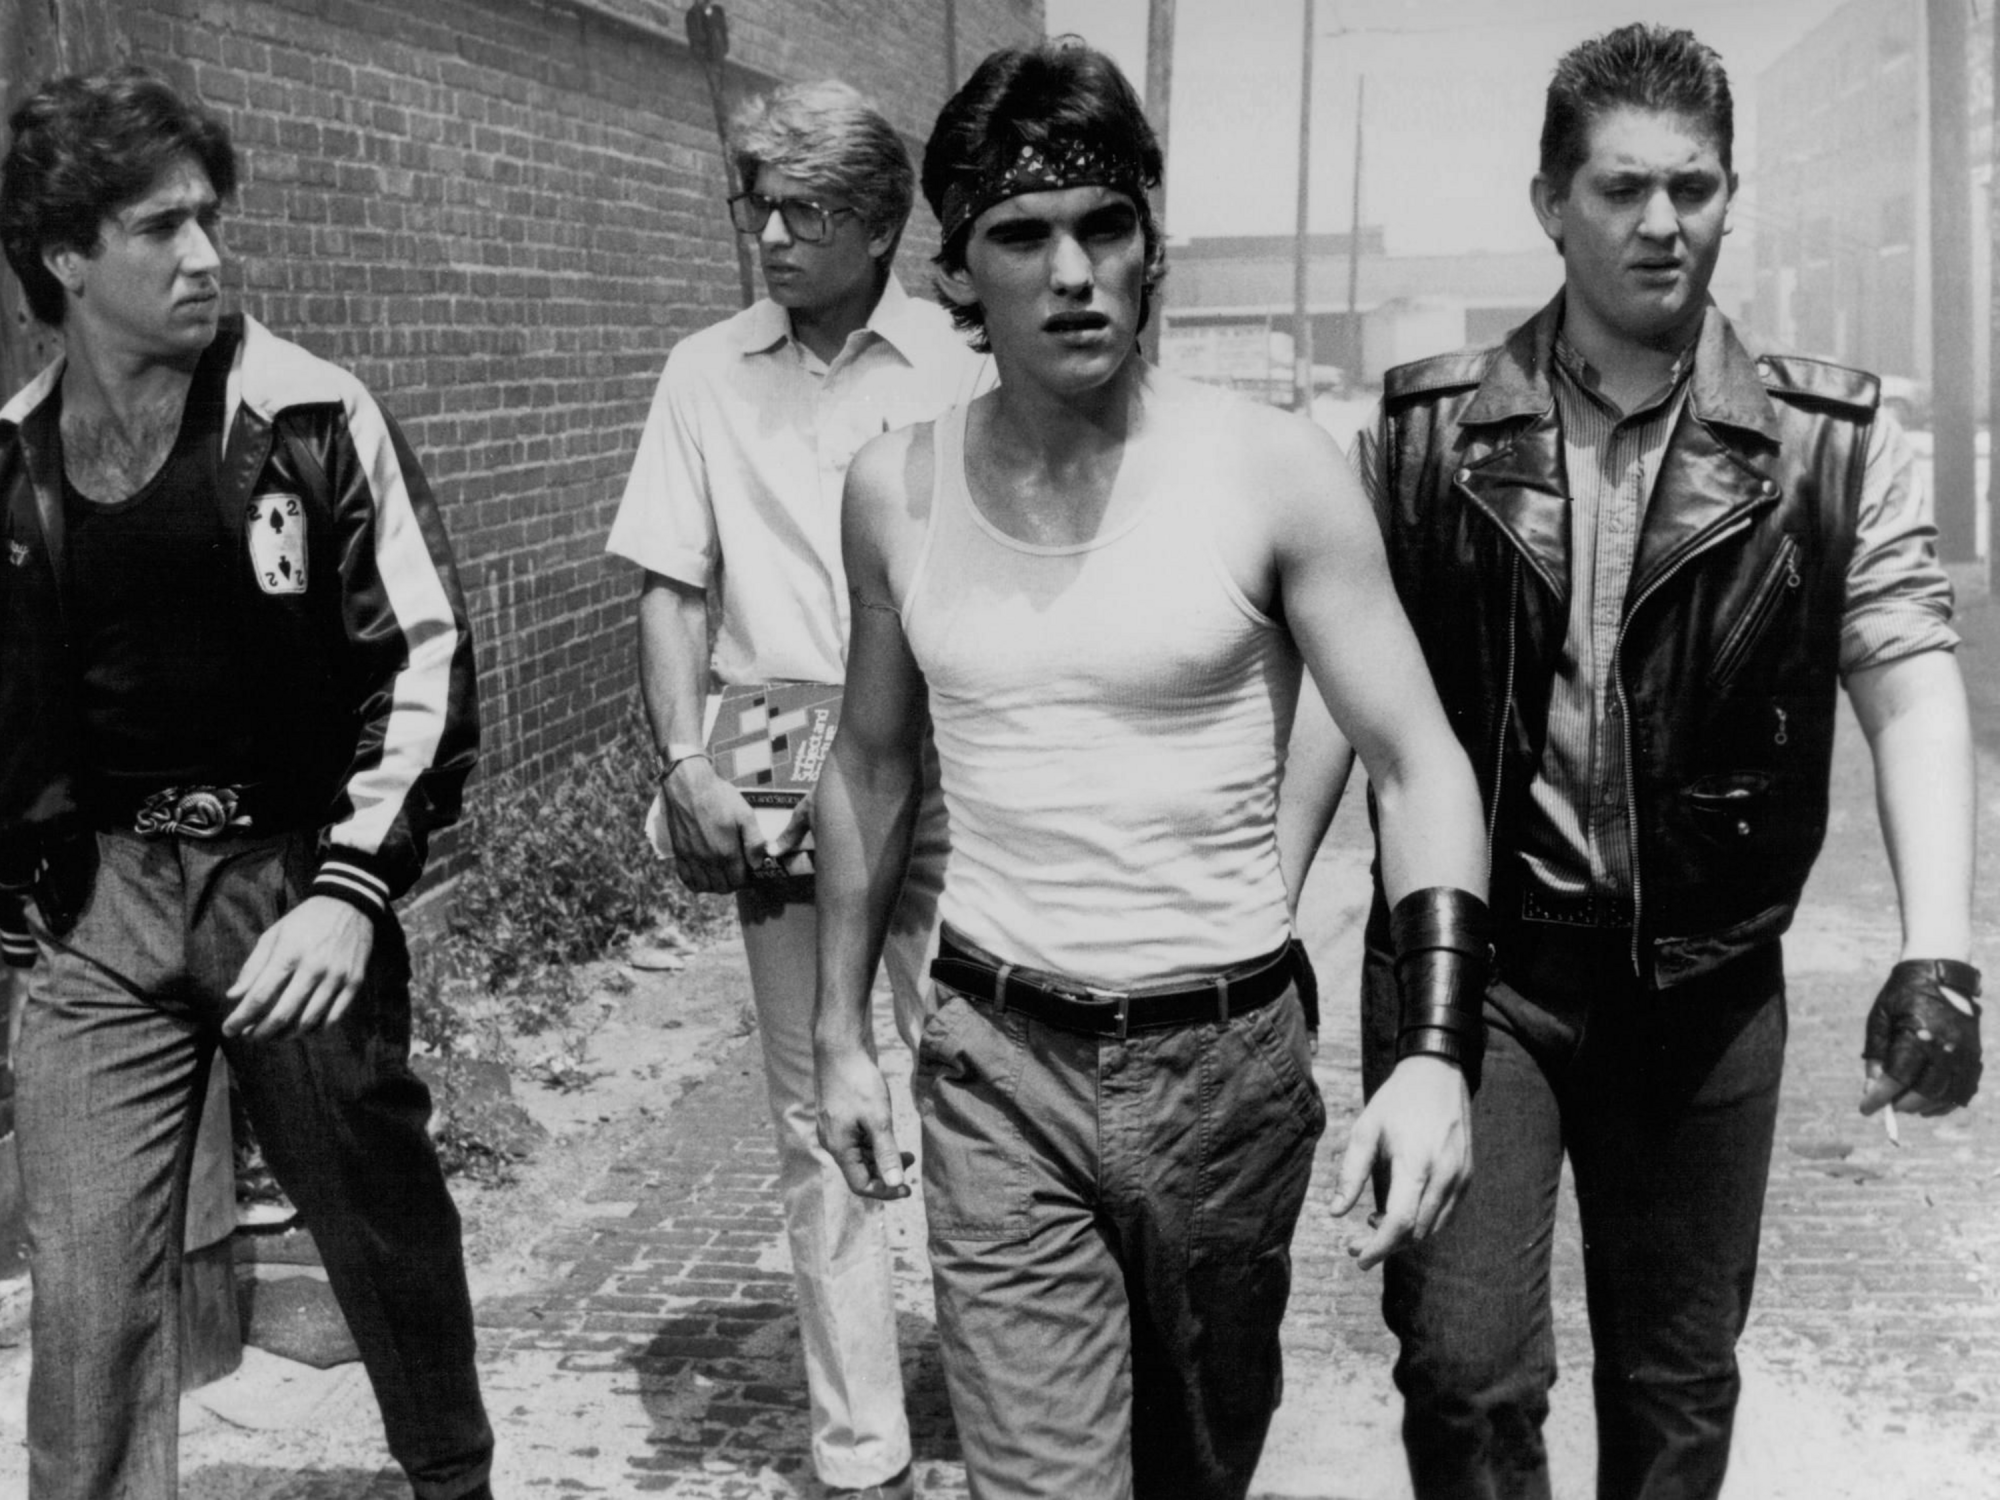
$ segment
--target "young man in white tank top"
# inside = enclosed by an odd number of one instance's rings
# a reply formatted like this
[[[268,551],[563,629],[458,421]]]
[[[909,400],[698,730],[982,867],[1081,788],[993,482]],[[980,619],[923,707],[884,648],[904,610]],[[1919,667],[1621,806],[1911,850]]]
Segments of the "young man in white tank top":
[[[869,979],[900,885],[917,801],[922,723],[934,720],[951,836],[937,998],[918,1056],[926,1210],[946,1373],[974,1497],[1239,1497],[1247,1493],[1280,1388],[1278,1331],[1289,1288],[1289,1246],[1325,1113],[1313,1082],[1275,829],[1276,791],[1303,660],[1370,772],[1380,809],[1385,879],[1404,941],[1404,1061],[1354,1126],[1335,1208],[1346,1211],[1375,1167],[1390,1180],[1382,1223],[1352,1248],[1366,1266],[1436,1230],[1470,1171],[1468,1073],[1476,1068],[1485,959],[1484,848],[1477,791],[1391,588],[1374,519],[1333,442],[1305,422],[1161,375],[1135,352],[1163,260],[1146,197],[1163,164],[1135,94],[1107,58],[1074,43],[990,56],[941,116],[926,153],[922,187],[941,220],[940,283],[957,320],[996,356],[1000,388],[937,421],[871,442],[849,472],[842,525],[852,618],[844,723],[817,804],[822,922],[815,1034],[821,1136],[856,1193],[881,1199],[908,1193],[882,1078],[867,1048]]]

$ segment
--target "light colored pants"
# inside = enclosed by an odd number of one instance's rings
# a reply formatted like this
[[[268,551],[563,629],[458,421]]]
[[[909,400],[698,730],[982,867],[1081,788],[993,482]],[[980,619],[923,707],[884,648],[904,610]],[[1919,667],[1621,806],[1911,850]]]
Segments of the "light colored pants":
[[[860,1488],[887,1480],[912,1460],[896,1333],[891,1258],[882,1205],[853,1194],[830,1156],[818,1144],[811,1024],[816,974],[817,908],[810,902],[773,903],[751,891],[738,903],[761,1036],[779,1160],[779,1183],[790,1245],[811,1409],[813,1460],[821,1481],[833,1488]],[[883,952],[900,1034],[913,1048],[928,1006],[928,964],[935,951],[937,898],[942,884],[945,848],[942,808],[932,779],[906,883]]]

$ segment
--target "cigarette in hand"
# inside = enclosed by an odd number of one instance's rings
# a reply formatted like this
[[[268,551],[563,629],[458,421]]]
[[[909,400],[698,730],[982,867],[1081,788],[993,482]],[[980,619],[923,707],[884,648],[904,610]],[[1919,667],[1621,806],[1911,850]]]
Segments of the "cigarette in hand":
[[[1890,1143],[1900,1149],[1901,1144],[1898,1123],[1893,1105],[1885,1104],[1881,1112],[1884,1131]]]

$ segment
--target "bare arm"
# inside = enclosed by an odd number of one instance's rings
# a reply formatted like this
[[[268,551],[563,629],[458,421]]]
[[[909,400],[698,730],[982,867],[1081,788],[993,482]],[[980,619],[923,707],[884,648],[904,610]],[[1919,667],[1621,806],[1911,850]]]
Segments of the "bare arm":
[[[679,758],[681,751],[702,746],[708,651],[706,600],[703,590],[651,571],[645,574],[639,605],[639,654],[641,694],[655,743],[665,753],[672,746],[677,760],[660,785],[678,875],[690,888],[711,893],[744,888],[768,854],[753,811],[735,788],[718,775],[702,755]]]
[[[1312,430],[1294,436],[1288,483],[1271,474],[1277,586],[1283,613],[1334,721],[1367,768],[1380,811],[1385,888],[1392,905],[1411,890],[1448,885],[1484,896],[1486,877],[1483,819],[1476,782],[1444,715],[1413,632],[1393,590],[1379,532],[1360,487],[1331,440]]]
[[[885,1085],[869,1050],[869,989],[908,860],[920,787],[924,688],[895,609],[890,562],[906,518],[902,506],[902,458],[910,439],[900,433],[865,447],[849,470],[843,507],[843,551],[853,604],[841,723],[817,796],[819,937],[814,1037],[821,1140],[856,1193],[881,1198],[907,1196]]]
[[[1950,651],[1931,649],[1853,673],[1846,684],[1874,761],[1878,814],[1899,897],[1903,959],[1968,959],[1971,941],[1971,902],[1974,861],[1974,768],[1965,691],[1957,660]],[[1869,1113],[1888,1102],[1909,1113],[1937,1113],[1949,1108],[1906,1089],[1871,1061],[1861,1108]],[[1946,992],[1969,1018],[1972,1007]]]
[[[1329,438],[1300,424],[1285,439],[1262,445],[1282,467],[1266,473],[1264,490],[1271,498],[1276,590],[1286,619],[1336,725],[1366,766],[1378,806],[1383,882],[1391,906],[1413,891],[1449,886],[1483,899],[1487,885],[1483,819],[1476,782],[1436,697],[1420,648],[1395,595],[1376,523],[1355,477]],[[1349,1246],[1364,1267],[1432,1233],[1450,1214],[1472,1169],[1469,1091],[1456,1065],[1434,1056],[1410,1056],[1401,1061],[1358,1118],[1344,1155],[1335,1212],[1345,1212],[1357,1200],[1375,1163],[1386,1162],[1390,1178],[1381,1223],[1372,1235]]]
[[[1303,683],[1288,748],[1278,802],[1276,834],[1280,864],[1289,904],[1295,916],[1304,885],[1342,798],[1354,763],[1354,751],[1339,731],[1311,679]]]
[[[1967,958],[1970,946],[1974,811],[1974,772],[1966,694],[1955,655],[1947,651],[1925,651],[1852,674],[1847,687],[1873,756],[1878,809],[1884,840],[1899,894],[1904,957]]]

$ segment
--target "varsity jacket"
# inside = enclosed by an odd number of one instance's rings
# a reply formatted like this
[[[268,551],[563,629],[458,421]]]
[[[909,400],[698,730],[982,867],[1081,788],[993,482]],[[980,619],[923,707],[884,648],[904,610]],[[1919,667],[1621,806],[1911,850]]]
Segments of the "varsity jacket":
[[[227,362],[226,403],[216,497],[229,536],[247,625],[278,646],[287,667],[279,701],[254,706],[271,728],[287,780],[275,799],[301,811],[297,823],[322,829],[311,893],[331,895],[380,916],[421,874],[431,833],[456,819],[478,739],[473,652],[454,562],[428,486],[401,432],[356,378],[241,316],[226,318],[203,361]],[[66,620],[62,479],[56,430],[59,360],[0,410],[0,752],[0,950],[17,967],[34,961],[23,904],[56,855],[92,829],[76,762],[75,662]]]
[[[1721,314],[1710,308],[1682,410],[1668,442],[1645,514],[1609,682],[1626,767],[1627,823],[1633,850],[1634,970],[1658,990],[1694,980],[1783,933],[1825,835],[1846,579],[1878,386],[1871,376],[1810,359],[1748,355]],[[1391,569],[1451,722],[1477,773],[1488,814],[1496,914],[1519,914],[1516,850],[1529,787],[1545,751],[1550,692],[1566,638],[1571,560],[1564,449],[1549,375],[1561,297],[1497,348],[1440,357],[1390,371],[1385,384],[1380,489]]]

